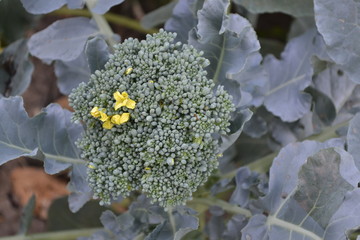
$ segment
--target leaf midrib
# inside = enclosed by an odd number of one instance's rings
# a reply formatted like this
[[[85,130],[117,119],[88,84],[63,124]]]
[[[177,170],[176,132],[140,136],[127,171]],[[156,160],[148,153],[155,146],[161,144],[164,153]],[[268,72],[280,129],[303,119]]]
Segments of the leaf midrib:
[[[85,162],[84,160],[75,158],[71,158],[59,155],[56,155],[44,152],[45,151],[40,151],[44,154],[45,158],[52,159],[62,162],[66,163],[77,164],[84,164]],[[0,140],[0,144],[7,146],[14,149],[19,150],[25,153],[30,153],[35,149],[30,149],[17,146],[18,145],[10,144],[8,143]],[[41,160],[43,159],[39,159],[37,160]]]

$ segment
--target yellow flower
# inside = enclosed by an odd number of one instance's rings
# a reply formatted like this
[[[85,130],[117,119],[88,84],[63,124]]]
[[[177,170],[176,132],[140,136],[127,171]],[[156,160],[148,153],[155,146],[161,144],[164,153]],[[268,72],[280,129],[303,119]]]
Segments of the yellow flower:
[[[132,67],[128,68],[127,68],[125,72],[125,75],[127,75],[131,73],[133,69]]]
[[[106,121],[105,121],[102,126],[103,128],[107,129],[111,129],[114,125],[110,120],[110,119]]]
[[[100,120],[103,122],[105,122],[111,119],[110,118],[106,113],[105,113],[100,110],[99,112],[100,116]]]
[[[94,165],[90,163],[89,165],[88,163],[88,168],[93,169],[95,169],[95,166]]]
[[[120,115],[116,114],[118,115],[113,115],[111,118],[111,122],[118,125],[128,122],[130,118],[130,113],[124,113]]]
[[[116,110],[123,106],[125,106],[130,109],[134,109],[136,105],[136,102],[134,100],[130,99],[127,93],[125,92],[120,93],[119,91],[116,91],[113,95],[116,101],[114,108]]]
[[[102,127],[106,129],[111,129],[114,125],[111,121],[111,116],[109,116],[105,113],[100,110],[99,109],[100,119],[103,123]]]
[[[100,112],[98,108],[99,107],[95,107],[91,110],[90,114],[94,117],[96,118],[100,117]]]

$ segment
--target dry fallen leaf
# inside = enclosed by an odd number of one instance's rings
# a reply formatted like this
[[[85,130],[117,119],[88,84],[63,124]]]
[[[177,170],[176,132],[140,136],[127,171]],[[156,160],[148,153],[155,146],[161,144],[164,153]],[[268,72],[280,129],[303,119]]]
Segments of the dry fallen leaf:
[[[14,169],[11,173],[12,191],[16,199],[23,208],[34,193],[36,197],[35,216],[36,216],[42,219],[46,219],[48,210],[53,200],[59,197],[70,194],[66,188],[66,183],[59,180],[55,177],[47,174],[41,169],[30,167],[23,168],[18,168]]]

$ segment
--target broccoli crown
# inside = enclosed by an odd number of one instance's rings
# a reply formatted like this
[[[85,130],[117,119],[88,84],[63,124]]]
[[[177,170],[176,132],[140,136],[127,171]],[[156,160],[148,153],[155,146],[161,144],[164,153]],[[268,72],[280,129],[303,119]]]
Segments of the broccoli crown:
[[[198,186],[204,183],[218,164],[218,141],[212,137],[214,132],[224,134],[228,131],[230,114],[234,109],[231,97],[221,86],[215,87],[214,82],[206,77],[207,73],[204,69],[209,63],[196,49],[189,45],[178,42],[174,43],[175,34],[161,30],[157,34],[147,35],[146,40],[128,39],[114,47],[116,51],[110,57],[103,70],[97,70],[91,77],[89,82],[80,84],[70,95],[70,104],[75,110],[74,119],[82,122],[87,126],[83,135],[76,143],[82,151],[82,158],[89,160],[88,180],[96,198],[101,198],[101,204],[106,204],[120,196],[127,196],[133,190],[141,190],[164,207],[182,204],[189,199]]]

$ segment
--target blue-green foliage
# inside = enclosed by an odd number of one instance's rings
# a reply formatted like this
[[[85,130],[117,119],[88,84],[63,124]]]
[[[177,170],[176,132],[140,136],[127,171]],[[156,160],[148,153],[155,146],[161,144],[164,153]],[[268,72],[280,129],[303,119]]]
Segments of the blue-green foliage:
[[[120,4],[125,0],[20,0],[9,7],[10,1],[0,1],[0,44],[0,120],[0,165],[20,156],[25,156],[44,161],[45,172],[52,174],[69,168],[69,207],[74,213],[95,196],[105,197],[105,202],[120,201],[130,192],[129,186],[138,190],[128,198],[132,201],[127,211],[118,215],[106,210],[100,219],[105,229],[81,240],[100,239],[135,239],[158,240],[177,239],[272,240],[287,239],[332,240],[349,239],[351,231],[360,227],[360,192],[357,187],[360,180],[360,95],[359,0],[182,0],[172,1],[148,14],[142,20],[143,26],[149,28],[165,23],[164,30],[178,34],[162,33],[169,41],[155,40],[155,44],[133,39],[125,41],[126,49],[114,50],[112,36],[98,19],[113,6]],[[231,95],[235,109],[230,118],[224,108],[214,108],[225,120],[219,129],[202,134],[196,126],[187,132],[181,127],[187,120],[197,122],[199,117],[183,114],[182,122],[171,118],[156,134],[138,135],[145,129],[131,128],[142,124],[152,131],[150,124],[159,125],[158,116],[163,113],[164,102],[157,100],[171,96],[167,103],[173,107],[181,89],[187,88],[195,100],[204,95],[214,98],[212,88],[219,89],[225,102],[230,99],[223,96]],[[77,149],[75,143],[84,131],[82,125],[71,122],[71,113],[52,103],[35,117],[29,118],[24,109],[21,96],[30,84],[33,67],[29,54],[48,64],[53,63],[60,91],[66,96],[79,85],[78,96],[71,96],[76,112],[75,117],[88,125]],[[141,112],[131,111],[133,123],[109,130],[103,129],[99,120],[92,117],[90,111],[92,106],[108,107],[107,113],[112,115],[113,93],[115,89],[128,92],[138,102]],[[278,57],[260,54],[269,52],[265,43],[272,42],[259,27],[264,13],[281,12],[292,16],[294,21],[276,52]],[[62,7],[77,9],[87,8],[96,18],[74,17],[59,20],[27,39],[18,40],[34,17],[24,13],[24,9],[33,14],[47,14]],[[157,54],[170,46],[168,42],[175,36],[171,54],[180,62],[170,68],[181,68],[188,64],[181,54],[186,50],[198,54],[195,61],[200,71],[186,72],[192,79],[183,79],[174,85],[173,75],[162,76],[161,72],[171,71],[169,66],[164,66],[168,58]],[[192,136],[191,154],[183,159],[197,159],[177,164],[176,154],[184,152],[181,145],[169,142],[184,135]],[[214,81],[209,88],[192,89],[190,85],[202,80],[193,81],[197,75]],[[31,199],[20,233],[26,233],[32,204]],[[174,145],[166,151],[167,158],[159,158],[162,142]],[[147,161],[156,162],[164,167],[145,169]],[[142,189],[161,204],[152,204],[150,198],[138,194]],[[160,205],[177,205],[192,197],[184,206],[165,209]],[[193,108],[200,107],[189,98],[181,97]],[[180,132],[176,134],[165,127],[180,126]],[[136,56],[145,54],[154,58],[144,61]],[[138,145],[131,143],[145,136],[147,140]],[[177,116],[178,110],[169,109],[167,113]],[[152,95],[150,89],[157,89],[158,99]],[[143,43],[141,52],[132,51]],[[212,150],[210,154],[203,154],[204,148]],[[125,71],[131,67],[133,72],[126,75]],[[112,136],[118,129],[121,137]],[[160,133],[165,136],[161,141],[157,138]],[[219,163],[219,170],[210,173]],[[204,147],[204,142],[211,142],[210,146]],[[104,149],[115,144],[112,150]],[[125,172],[119,168],[133,169]],[[209,178],[208,183],[197,188]],[[147,98],[153,101],[143,104]],[[215,152],[224,153],[214,157]]]
[[[0,95],[8,97],[11,96],[21,95],[26,90],[30,83],[32,74],[34,69],[33,63],[29,60],[29,56],[27,46],[27,40],[23,39],[19,39],[19,40],[13,43],[6,48],[0,55]]]

